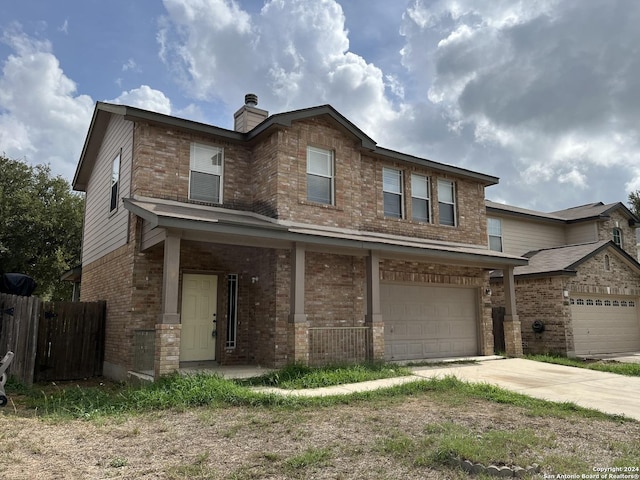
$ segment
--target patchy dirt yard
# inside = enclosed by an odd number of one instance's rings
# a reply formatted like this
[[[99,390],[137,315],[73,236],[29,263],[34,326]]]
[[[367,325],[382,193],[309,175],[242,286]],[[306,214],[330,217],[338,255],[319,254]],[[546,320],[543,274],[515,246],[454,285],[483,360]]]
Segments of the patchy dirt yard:
[[[597,420],[574,416],[564,419],[530,414],[519,408],[476,400],[453,401],[442,395],[428,393],[420,396],[379,400],[322,408],[292,410],[268,408],[200,408],[182,412],[165,411],[124,418],[110,418],[99,421],[53,421],[30,417],[8,405],[0,414],[0,478],[15,480],[26,479],[256,479],[260,478],[377,479],[444,479],[469,478],[468,474],[433,461],[422,453],[438,447],[436,433],[444,428],[459,426],[479,439],[493,431],[522,433],[536,440],[531,450],[519,454],[519,459],[539,463],[544,473],[567,474],[628,463],[640,450],[640,423]]]

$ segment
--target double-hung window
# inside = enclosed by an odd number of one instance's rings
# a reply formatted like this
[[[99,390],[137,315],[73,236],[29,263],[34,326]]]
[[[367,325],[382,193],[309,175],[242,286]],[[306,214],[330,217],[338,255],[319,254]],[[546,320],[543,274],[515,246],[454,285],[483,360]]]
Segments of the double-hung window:
[[[334,165],[333,152],[328,150],[312,147],[307,147],[307,200],[318,203],[334,205]]]
[[[402,171],[395,169],[383,167],[383,193],[384,217],[399,218],[403,218],[403,192]]]
[[[503,251],[502,239],[501,224],[501,220],[493,218],[488,218],[488,228],[489,246],[490,250],[501,252]]]
[[[620,228],[616,227],[617,228],[613,228],[612,235],[613,242],[619,247],[622,248],[622,232]]]
[[[222,203],[223,170],[224,158],[224,152],[223,148],[194,143],[191,146],[190,171],[189,199],[199,201],[213,203]]]
[[[455,191],[455,186],[452,181],[444,180],[438,180],[438,198],[439,218],[439,222],[441,225],[456,226],[456,214]]]
[[[429,223],[430,221],[430,198],[429,179],[427,176],[416,174],[411,174],[411,211],[412,219],[417,221]]]
[[[110,213],[117,209],[118,205],[119,186],[120,172],[121,153],[119,153],[114,159],[112,163],[111,187],[110,192]]]

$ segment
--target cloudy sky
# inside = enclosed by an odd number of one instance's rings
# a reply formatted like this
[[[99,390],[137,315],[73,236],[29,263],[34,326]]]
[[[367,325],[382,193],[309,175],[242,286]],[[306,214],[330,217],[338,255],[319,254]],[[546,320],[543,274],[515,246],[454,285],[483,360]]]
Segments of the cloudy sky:
[[[330,103],[382,146],[500,177],[500,184],[487,190],[487,198],[547,212],[596,201],[626,203],[629,192],[640,189],[640,2],[636,0],[172,0],[157,1],[103,0],[0,0],[0,153],[34,163],[49,163],[54,173],[71,180],[96,100],[121,103],[231,128],[233,112],[242,105],[245,92],[259,95],[259,106],[273,113]]]

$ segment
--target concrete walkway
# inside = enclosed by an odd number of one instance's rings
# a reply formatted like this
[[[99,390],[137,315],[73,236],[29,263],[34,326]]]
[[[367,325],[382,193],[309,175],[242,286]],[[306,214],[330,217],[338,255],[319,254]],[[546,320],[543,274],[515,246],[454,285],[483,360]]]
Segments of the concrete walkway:
[[[288,395],[311,396],[327,396],[374,390],[423,379],[454,376],[463,381],[475,383],[486,383],[537,398],[557,402],[572,402],[580,406],[594,409],[611,414],[623,415],[640,421],[640,378],[624,376],[580,368],[557,365],[516,358],[484,360],[476,364],[453,364],[449,366],[424,366],[412,368],[413,375],[409,376],[322,388],[302,390],[286,390],[274,388],[259,388],[260,391]]]

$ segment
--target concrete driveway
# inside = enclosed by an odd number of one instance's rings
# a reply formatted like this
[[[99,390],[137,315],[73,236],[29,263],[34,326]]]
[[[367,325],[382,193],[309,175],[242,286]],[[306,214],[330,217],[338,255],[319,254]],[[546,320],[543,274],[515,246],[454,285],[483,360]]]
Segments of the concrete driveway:
[[[623,415],[640,421],[640,377],[629,377],[586,369],[551,364],[515,358],[511,359],[490,360],[471,365],[458,364],[436,368],[427,366],[412,368],[415,375],[423,378],[442,377],[453,375],[463,381],[492,384],[513,391],[537,398],[558,402],[572,402],[580,406],[595,409],[606,413]]]

